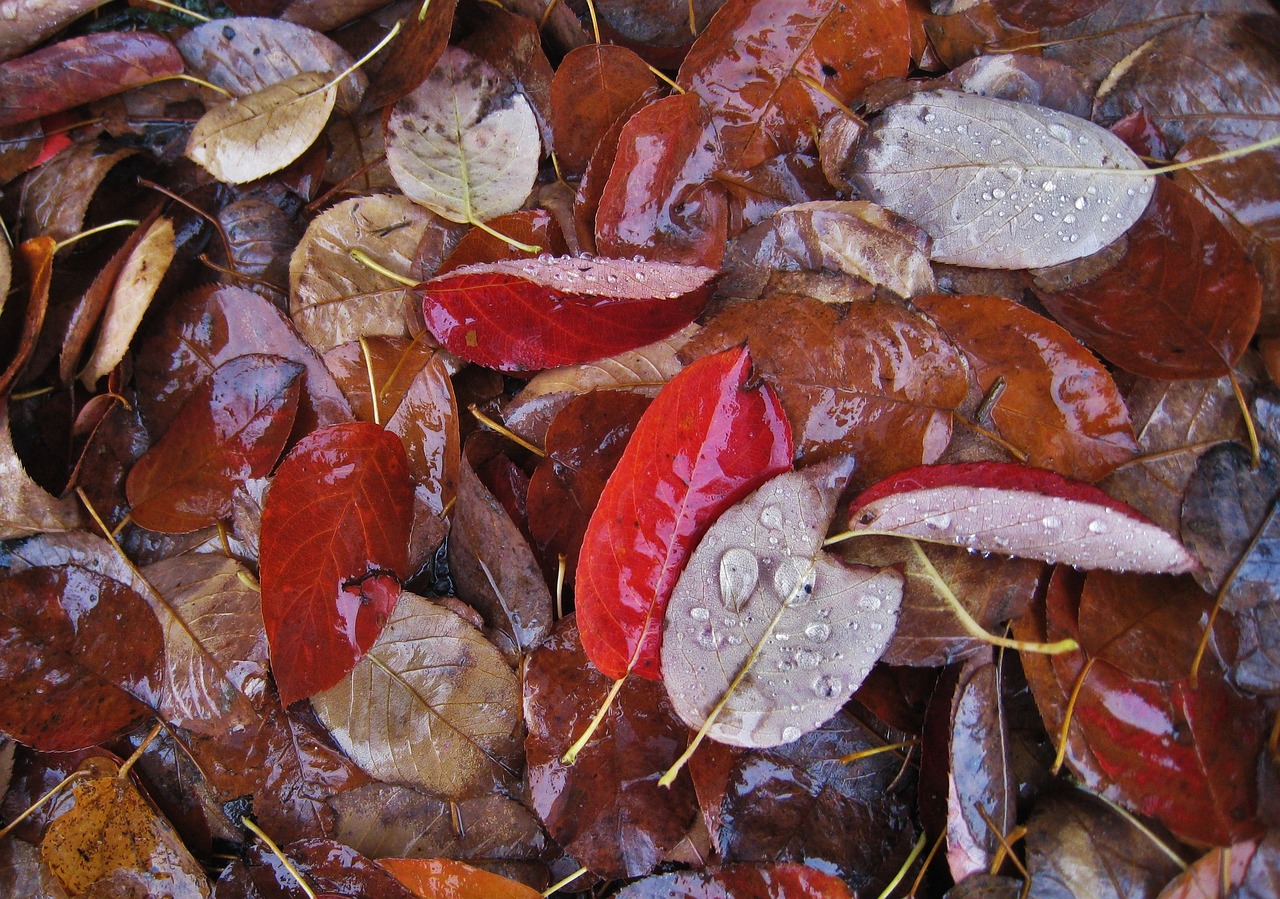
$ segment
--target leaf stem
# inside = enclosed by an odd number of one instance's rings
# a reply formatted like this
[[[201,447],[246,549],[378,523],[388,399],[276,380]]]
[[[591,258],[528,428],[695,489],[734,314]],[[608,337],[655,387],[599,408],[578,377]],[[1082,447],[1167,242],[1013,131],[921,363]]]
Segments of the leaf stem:
[[[679,85],[679,84],[657,68],[647,63],[644,63],[653,75],[665,83],[678,94],[683,95],[687,91]]]
[[[80,240],[108,230],[120,227],[135,227],[141,224],[138,219],[124,219],[94,227],[71,236],[55,244],[53,252],[56,253]]]
[[[825,98],[839,109],[843,113],[854,121],[865,125],[865,120],[854,112],[849,106],[838,98],[823,84],[810,76],[795,71],[795,78]]]
[[[359,342],[366,370],[372,408],[373,423],[380,426],[382,425],[376,380],[373,368],[373,364],[367,340],[364,335],[359,335]]]
[[[555,615],[557,621],[564,617],[563,598],[565,579],[566,577],[567,561],[565,553],[559,553],[557,560],[557,567],[555,591]]]
[[[939,849],[945,840],[946,832],[942,830],[932,844],[930,849],[923,861],[921,869],[914,880],[910,889],[906,895],[906,899],[913,899],[923,882],[923,880],[931,864]]]
[[[695,39],[698,35],[694,0],[688,0],[687,4],[688,10],[688,21],[691,34]]]
[[[334,78],[327,83],[325,87],[335,86],[366,63],[389,44],[401,30],[402,22],[398,20],[381,40],[364,55]]]
[[[583,750],[603,721],[604,717],[612,706],[618,694],[628,675],[624,675],[623,677],[615,680],[607,695],[588,726],[581,736],[571,745],[561,758],[561,763],[567,766],[571,766],[576,763],[577,756]]]
[[[593,0],[586,0],[586,4],[589,12],[594,40],[597,45],[601,44],[601,38],[597,16]]]
[[[534,454],[540,458],[546,458],[547,454],[543,449],[528,441],[479,410],[476,404],[470,404],[467,409],[481,424]]]
[[[138,746],[116,773],[116,777],[123,779],[129,776],[129,769],[138,763],[138,759],[142,758],[142,753],[146,752],[147,748],[156,737],[160,736],[160,732],[164,727],[164,721],[157,721]]]
[[[551,885],[540,894],[544,897],[548,897],[566,886],[576,880],[590,870],[584,866],[556,883]]]
[[[789,594],[780,605],[723,694],[708,715],[687,748],[658,781],[658,786],[671,787],[679,772],[692,756],[717,720],[730,699],[755,664],[765,644],[773,634],[784,614],[807,583],[810,575],[816,566],[816,559],[812,559],[803,573],[797,579]]]
[[[1017,461],[1021,463],[1027,463],[1029,459],[1028,455],[1022,450],[1009,442],[993,431],[957,413],[953,413],[954,419],[1003,449]]]
[[[317,899],[316,893],[288,857],[283,853],[279,847],[259,826],[246,816],[242,816],[240,820],[244,827],[249,830],[265,843],[269,849],[280,861],[309,899]]]
[[[1007,855],[1009,859],[1020,872],[1025,880],[1029,880],[1030,876],[1025,867],[1013,851],[1011,842],[1008,837],[997,824],[983,803],[978,803],[976,808],[988,828],[1000,844],[1001,852]]]
[[[235,100],[235,95],[227,89],[198,77],[181,73],[159,77],[151,80],[145,84],[156,84],[171,81],[184,81],[198,85],[223,96],[228,100]],[[148,0],[148,2],[155,2],[155,0]]]
[[[1189,864],[1165,841],[1159,837],[1144,823],[1126,809],[1100,793],[1089,791],[1089,793],[1104,802],[1113,811],[1141,833],[1160,851],[1180,868],[1184,872],[1190,869]]]
[[[1095,657],[1089,657],[1082,668],[1075,681],[1064,712],[1063,720],[1060,730],[1058,744],[1054,762],[1050,770],[1051,775],[1057,776],[1064,763],[1067,750],[1070,728],[1073,718],[1075,706],[1085,681],[1095,661]]]
[[[988,873],[993,876],[997,875],[1004,862],[1007,854],[1025,875],[1025,870],[1013,853],[1013,845],[1023,839],[1026,835],[1027,831],[1025,826],[1019,825],[1001,839],[999,848],[994,855]]]
[[[921,741],[918,738],[889,744],[850,753],[840,757],[839,762],[846,764],[887,752],[892,752],[917,745]]]
[[[86,776],[89,772],[78,768],[65,777],[6,825],[0,829],[0,839],[4,838],[24,820],[38,810],[73,780]]]
[[[527,244],[494,229],[468,212],[468,223],[478,228],[482,231],[520,251],[533,254],[541,252],[541,246]]]
[[[1241,410],[1249,441],[1251,453],[1251,468],[1256,471],[1261,465],[1261,449],[1258,435],[1254,421],[1242,389],[1234,370],[1228,370],[1228,376],[1234,395]]]
[[[905,877],[908,870],[923,851],[927,841],[927,835],[923,830],[906,859],[895,875],[878,896],[878,899],[887,899],[898,886]]]
[[[1051,643],[1029,642],[995,635],[983,628],[960,602],[948,584],[937,570],[916,539],[907,538],[928,578],[959,620],[964,629],[972,636],[993,646],[1013,649],[1018,651],[1054,655],[1075,651],[1079,649],[1079,643],[1070,637]]]
[[[353,260],[387,278],[407,287],[416,287],[418,282],[395,272],[375,261],[365,252],[358,248],[351,248],[348,254]]]

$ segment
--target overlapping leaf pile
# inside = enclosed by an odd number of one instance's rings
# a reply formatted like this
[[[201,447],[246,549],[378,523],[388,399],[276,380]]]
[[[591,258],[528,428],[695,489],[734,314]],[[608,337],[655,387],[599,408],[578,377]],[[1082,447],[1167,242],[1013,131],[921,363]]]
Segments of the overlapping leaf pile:
[[[932,3],[898,0],[699,0],[688,4],[419,2],[191,1],[193,16],[117,2],[17,3],[0,22],[0,213],[17,246],[0,243],[0,812],[0,891],[7,895],[275,897],[317,895],[530,897],[545,889],[602,896],[1090,895],[1113,896],[1271,895],[1277,890],[1280,658],[1280,148],[1280,14],[1264,0]],[[1216,160],[1160,175],[1150,160]]]

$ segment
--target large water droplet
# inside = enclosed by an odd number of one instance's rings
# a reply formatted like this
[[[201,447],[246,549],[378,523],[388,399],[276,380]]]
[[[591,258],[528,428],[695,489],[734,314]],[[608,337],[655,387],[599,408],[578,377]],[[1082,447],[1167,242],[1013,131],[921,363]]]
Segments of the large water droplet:
[[[790,605],[799,605],[809,599],[816,577],[813,566],[801,559],[790,558],[782,559],[774,573],[774,587],[781,598]]]
[[[1089,532],[1096,534],[1101,534],[1107,531],[1106,525],[1101,520],[1093,520],[1088,523],[1087,528]]]
[[[736,612],[742,609],[757,586],[759,571],[759,565],[754,553],[740,547],[735,547],[726,551],[720,559],[719,578],[721,599],[726,608]]]
[[[830,638],[831,634],[831,628],[826,622],[813,622],[805,627],[804,632],[807,637],[815,642],[824,642]]]
[[[696,621],[708,621],[710,617],[710,613],[708,609],[700,607],[695,607],[690,610],[690,617]]]
[[[782,729],[781,736],[783,741],[789,743],[799,739],[802,735],[802,731],[797,727],[788,725]]]
[[[1049,515],[1042,518],[1041,523],[1043,527],[1049,530],[1055,529],[1061,526],[1062,522],[1061,519],[1056,516]]]
[[[708,626],[701,629],[697,634],[695,639],[699,646],[708,650],[714,650],[718,648],[719,644],[712,629]]]
[[[806,670],[812,670],[817,668],[821,664],[822,658],[820,653],[810,650],[802,649],[796,651],[794,655],[794,659],[798,668]]]
[[[925,521],[926,525],[930,528],[939,530],[944,529],[950,526],[952,521],[952,516],[949,514],[943,514],[926,517]]]
[[[774,529],[781,529],[783,525],[783,514],[781,509],[776,506],[767,506],[760,512],[760,521],[767,527]]]
[[[882,605],[882,599],[875,595],[869,594],[860,597],[857,602],[859,608],[866,611],[876,611],[880,609]]]
[[[814,694],[820,698],[829,699],[839,694],[842,686],[841,682],[839,678],[831,675],[819,675],[813,682],[812,687]]]

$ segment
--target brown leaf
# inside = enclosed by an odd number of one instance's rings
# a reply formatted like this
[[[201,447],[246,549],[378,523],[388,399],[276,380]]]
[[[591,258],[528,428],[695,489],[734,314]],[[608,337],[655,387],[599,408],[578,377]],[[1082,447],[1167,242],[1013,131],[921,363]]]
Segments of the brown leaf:
[[[433,70],[447,46],[454,19],[456,0],[443,0],[422,5],[401,20],[402,30],[385,50],[387,61],[372,79],[364,103],[365,109],[376,110],[399,100],[419,85]]]
[[[0,401],[0,493],[6,498],[0,509],[0,539],[7,540],[40,532],[65,531],[81,527],[84,523],[78,501],[73,497],[59,499],[49,494],[29,476],[12,443],[7,401]]]
[[[89,206],[99,186],[110,170],[123,160],[136,154],[136,149],[118,149],[102,152],[105,148],[93,142],[74,144],[38,168],[23,184],[21,193],[20,214],[24,233],[51,237],[55,240],[64,240],[82,231]]]
[[[583,171],[600,140],[616,119],[630,108],[647,89],[656,86],[657,80],[640,57],[624,47],[606,44],[591,44],[571,51],[557,69],[551,88],[551,111],[553,132],[556,136],[556,152],[563,169],[576,173]]]
[[[11,13],[0,19],[0,59],[9,59],[40,43],[83,14],[102,5],[106,0],[67,0],[54,4],[41,0],[18,0],[12,7]]]
[[[9,304],[9,328],[15,316],[21,318],[20,327],[16,328],[18,335],[12,358],[4,361],[4,367],[0,371],[0,398],[7,398],[33,356],[48,311],[53,259],[57,246],[51,237],[38,237],[23,242],[17,249],[28,285],[28,296],[26,304],[20,308]]]

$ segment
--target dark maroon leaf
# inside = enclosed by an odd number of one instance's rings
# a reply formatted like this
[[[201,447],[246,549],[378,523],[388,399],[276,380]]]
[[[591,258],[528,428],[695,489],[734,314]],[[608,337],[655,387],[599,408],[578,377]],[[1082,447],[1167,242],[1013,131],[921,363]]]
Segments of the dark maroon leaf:
[[[1135,678],[1157,681],[1175,681],[1189,676],[1201,634],[1206,623],[1211,600],[1190,577],[1174,579],[1158,575],[1136,575],[1097,571],[1088,573],[1081,596],[1078,617],[1081,646],[1088,655],[1108,662]]]
[[[340,897],[360,897],[364,899],[414,899],[414,894],[400,884],[386,869],[350,848],[326,839],[310,839],[281,845],[281,852],[307,881],[311,890],[304,891],[283,861],[259,842],[253,845],[244,858],[236,861],[224,871],[219,879],[217,893],[248,899],[306,899],[309,893],[314,893],[318,899],[336,899]]]

